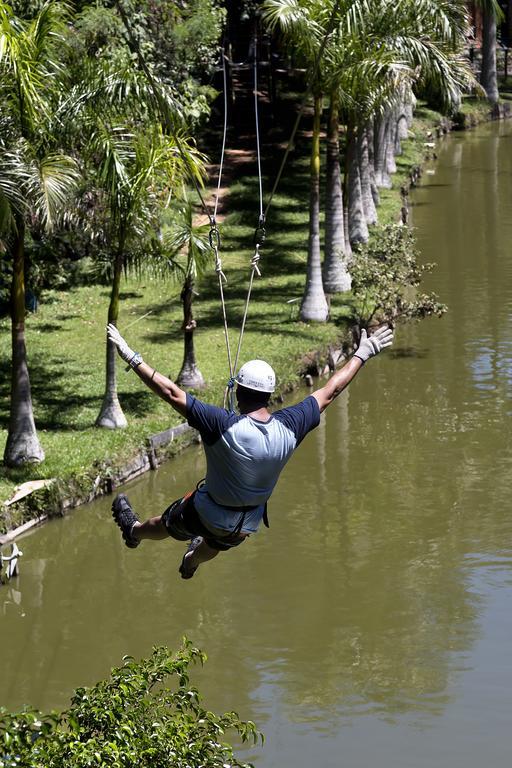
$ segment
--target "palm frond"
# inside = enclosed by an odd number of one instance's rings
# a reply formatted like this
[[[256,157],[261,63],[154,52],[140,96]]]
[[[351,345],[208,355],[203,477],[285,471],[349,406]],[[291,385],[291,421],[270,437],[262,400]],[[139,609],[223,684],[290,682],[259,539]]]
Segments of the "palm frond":
[[[11,201],[6,197],[0,185],[0,238],[4,237],[12,232],[15,226],[15,221],[11,205]]]
[[[180,259],[184,261],[183,268],[184,274],[195,279],[198,275],[203,273],[213,259],[213,253],[208,240],[209,225],[196,225],[193,220],[193,208],[189,202],[177,212],[170,227],[164,230],[162,238],[164,249],[173,263],[180,264]]]
[[[33,202],[35,215],[45,228],[51,230],[62,216],[75,194],[81,178],[75,161],[69,156],[58,154],[52,154],[34,162],[33,167],[34,172],[29,182],[29,194]]]
[[[49,110],[49,94],[55,91],[55,77],[62,73],[61,52],[64,41],[62,34],[66,7],[52,2],[47,2],[31,21],[22,21],[12,14],[7,3],[1,2],[0,7],[0,63],[2,67],[4,93],[17,118],[23,135],[28,136],[41,119],[47,117]]]
[[[133,143],[134,134],[124,125],[117,125],[111,126],[99,120],[90,140],[88,151],[92,159],[96,164],[98,177],[101,185],[114,200],[121,185],[128,184],[130,179],[129,169],[135,158],[135,151]]]

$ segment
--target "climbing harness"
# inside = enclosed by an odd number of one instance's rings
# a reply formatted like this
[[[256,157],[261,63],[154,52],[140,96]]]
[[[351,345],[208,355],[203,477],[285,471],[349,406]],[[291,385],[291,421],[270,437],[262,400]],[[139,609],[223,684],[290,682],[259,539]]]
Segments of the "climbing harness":
[[[238,506],[232,506],[218,503],[207,490],[205,492],[209,499],[219,506],[226,510],[239,513],[239,517],[235,526],[225,537],[227,540],[231,537],[239,535],[243,527],[247,513],[256,509],[260,505]],[[266,500],[262,517],[264,525],[268,528],[270,527],[268,517],[268,503]],[[189,494],[193,504],[193,499],[196,492],[200,490],[205,485],[205,477],[197,483],[195,491]]]

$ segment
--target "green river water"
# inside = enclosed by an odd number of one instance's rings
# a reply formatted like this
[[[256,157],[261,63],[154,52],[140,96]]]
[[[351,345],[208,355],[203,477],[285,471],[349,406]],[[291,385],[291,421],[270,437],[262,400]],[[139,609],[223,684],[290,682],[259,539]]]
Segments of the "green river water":
[[[509,768],[512,763],[512,441],[510,435],[512,378],[512,124],[508,122],[445,138],[438,148],[439,157],[412,197],[411,217],[424,259],[439,264],[427,282],[451,308],[446,317],[398,328],[394,350],[368,363],[361,375],[328,411],[319,428],[306,439],[284,472],[270,506],[270,526],[239,548],[202,567],[192,581],[184,582],[176,576],[183,549],[177,542],[147,543],[135,551],[126,550],[110,517],[111,498],[104,498],[22,538],[21,577],[0,589],[0,703],[13,710],[27,703],[45,709],[66,707],[72,688],[101,679],[126,654],[147,655],[156,643],[177,647],[185,634],[208,654],[208,663],[192,675],[208,706],[216,710],[236,709],[243,719],[253,719],[266,736],[266,745],[241,752],[259,768],[320,766],[324,768]],[[140,515],[155,514],[203,475],[202,449],[195,447],[125,489]]]

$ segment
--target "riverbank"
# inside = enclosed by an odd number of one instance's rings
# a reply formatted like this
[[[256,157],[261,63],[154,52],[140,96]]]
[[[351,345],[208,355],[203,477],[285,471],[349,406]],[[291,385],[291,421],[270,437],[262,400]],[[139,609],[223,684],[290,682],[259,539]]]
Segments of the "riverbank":
[[[150,393],[142,390],[137,378],[119,368],[119,397],[129,422],[128,429],[110,432],[93,428],[103,393],[103,349],[108,287],[86,286],[70,291],[45,293],[38,312],[27,319],[27,338],[36,423],[47,458],[43,464],[18,470],[0,470],[0,499],[7,502],[21,483],[37,480],[53,480],[0,511],[0,534],[43,514],[59,514],[108,490],[151,465],[148,438],[180,423],[179,417]],[[278,398],[291,389],[308,369],[323,369],[329,346],[347,344],[350,297],[338,296],[333,299],[331,322],[319,326],[297,322],[298,304],[303,290],[307,243],[308,136],[301,137],[278,192],[268,223],[268,239],[262,255],[262,277],[255,285],[242,357],[261,357],[264,338],[264,356],[276,367],[279,379]],[[126,333],[131,344],[162,372],[176,377],[182,358],[181,310],[178,284],[164,284],[160,278],[147,276],[141,282],[130,278],[123,286],[120,328],[132,326]],[[235,328],[239,322],[249,267],[256,210],[256,176],[249,160],[230,190],[223,228],[223,266],[228,278],[228,312]],[[200,282],[196,311],[198,323],[196,342],[197,361],[209,386],[200,396],[218,404],[228,375],[216,282],[213,271]],[[436,139],[452,127],[436,113],[420,106],[409,139],[404,144],[391,190],[382,190],[379,214],[382,224],[398,218],[402,204],[400,191],[411,183],[411,170],[434,156]],[[160,460],[177,452],[193,435],[186,431],[158,450]],[[8,368],[9,327],[5,318],[0,325],[0,354]],[[475,114],[475,119],[489,119],[488,111],[466,105],[464,114]],[[8,376],[0,390],[4,413],[8,413]],[[0,436],[2,450],[6,435],[6,422]]]

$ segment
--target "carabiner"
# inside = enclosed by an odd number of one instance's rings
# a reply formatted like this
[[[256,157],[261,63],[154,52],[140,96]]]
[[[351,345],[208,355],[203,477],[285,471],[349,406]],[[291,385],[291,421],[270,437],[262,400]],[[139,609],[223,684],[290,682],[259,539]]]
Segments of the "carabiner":
[[[258,224],[255,230],[253,241],[254,245],[258,246],[262,246],[264,244],[266,236],[265,222],[265,218],[264,214],[260,214],[258,221]]]

